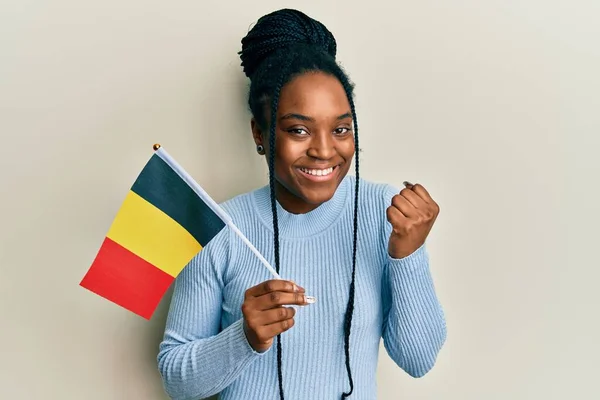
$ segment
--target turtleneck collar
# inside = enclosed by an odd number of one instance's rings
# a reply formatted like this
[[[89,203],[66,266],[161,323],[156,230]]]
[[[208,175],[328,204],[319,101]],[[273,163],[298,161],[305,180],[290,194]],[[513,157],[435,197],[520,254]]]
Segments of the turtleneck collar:
[[[350,202],[351,176],[346,176],[342,181],[331,199],[308,213],[298,214],[294,214],[287,211],[276,201],[277,210],[279,233],[281,239],[310,237],[319,233],[331,226],[341,216],[344,209]],[[269,230],[273,231],[273,224],[270,194],[270,189],[268,185],[255,191],[253,198],[255,209],[259,217]]]

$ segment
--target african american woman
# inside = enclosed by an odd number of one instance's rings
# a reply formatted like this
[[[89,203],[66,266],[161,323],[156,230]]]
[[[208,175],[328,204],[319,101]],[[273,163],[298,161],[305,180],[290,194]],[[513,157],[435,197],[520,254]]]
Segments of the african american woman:
[[[184,269],[177,278],[157,362],[166,392],[175,400],[201,399],[219,393],[222,400],[327,399],[352,398],[361,400],[377,398],[376,375],[380,339],[397,366],[413,377],[421,377],[431,370],[446,339],[446,321],[434,287],[425,243],[440,209],[423,185],[406,183],[401,190],[387,184],[368,182],[359,177],[357,117],[353,99],[353,84],[336,60],[336,41],[326,26],[297,10],[284,9],[263,16],[242,40],[241,65],[250,82],[248,101],[252,116],[250,126],[258,155],[265,157],[270,173],[269,184],[221,203],[236,225],[286,279],[273,279],[268,270],[231,230],[222,230]],[[348,174],[354,159],[355,176]]]

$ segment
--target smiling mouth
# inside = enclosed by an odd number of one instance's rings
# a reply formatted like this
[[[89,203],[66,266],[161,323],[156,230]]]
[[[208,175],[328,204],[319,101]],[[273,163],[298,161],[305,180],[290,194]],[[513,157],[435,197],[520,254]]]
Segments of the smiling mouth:
[[[339,168],[339,164],[335,166],[323,169],[298,168],[297,168],[301,175],[312,181],[325,181],[332,178],[337,174],[335,174]]]
[[[315,176],[326,176],[332,173],[333,173],[333,171],[337,166],[333,167],[332,167],[324,169],[317,169],[299,168],[300,170],[306,174],[309,174]]]

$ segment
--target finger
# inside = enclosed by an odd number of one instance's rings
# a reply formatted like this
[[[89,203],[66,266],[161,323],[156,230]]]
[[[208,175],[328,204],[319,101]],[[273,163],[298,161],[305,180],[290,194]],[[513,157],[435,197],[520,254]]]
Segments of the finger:
[[[246,291],[246,297],[258,297],[263,295],[269,293],[276,291],[293,293],[296,292],[303,293],[304,289],[291,281],[285,280],[276,279],[265,281],[251,288]]]
[[[424,208],[428,205],[427,204],[418,194],[411,190],[407,188],[401,190],[400,195],[407,199],[415,208]]]
[[[386,209],[387,220],[393,225],[401,224],[406,222],[407,221],[407,217],[399,210],[395,207],[391,206]]]
[[[414,184],[411,189],[411,190],[419,196],[425,203],[430,204],[434,202],[432,198],[428,192],[425,187],[420,184]]]
[[[305,305],[309,303],[307,303],[305,294],[301,293],[292,293],[276,291],[268,293],[256,298],[256,304],[255,309],[260,310],[266,310],[285,305]]]
[[[280,334],[290,329],[294,326],[295,322],[293,318],[288,319],[264,326],[260,328],[260,337],[269,338],[264,341],[271,339]]]
[[[263,326],[272,324],[288,319],[295,317],[296,310],[291,307],[287,307],[281,306],[276,308],[275,308],[261,312],[256,318],[256,322],[259,326]]]
[[[404,197],[399,194],[392,197],[392,206],[398,209],[405,217],[410,218],[416,216],[418,212],[414,206]]]

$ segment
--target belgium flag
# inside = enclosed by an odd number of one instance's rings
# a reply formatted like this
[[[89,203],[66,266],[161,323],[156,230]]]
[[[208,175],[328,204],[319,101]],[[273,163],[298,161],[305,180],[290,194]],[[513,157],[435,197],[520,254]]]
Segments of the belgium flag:
[[[159,145],[155,145],[155,151],[139,175],[126,196],[91,266],[80,283],[81,286],[149,320],[164,294],[180,272],[231,220],[218,206]]]

